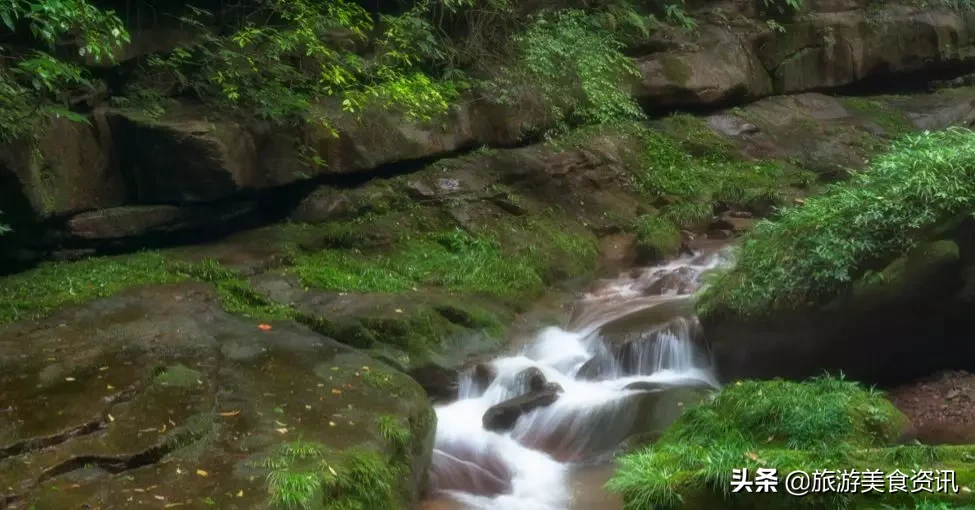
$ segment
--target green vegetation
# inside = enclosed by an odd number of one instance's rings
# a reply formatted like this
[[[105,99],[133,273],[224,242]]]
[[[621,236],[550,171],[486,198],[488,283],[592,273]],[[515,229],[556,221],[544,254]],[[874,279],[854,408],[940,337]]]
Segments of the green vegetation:
[[[127,288],[140,285],[170,283],[185,278],[168,269],[167,260],[158,252],[144,252],[132,255],[120,257],[94,258],[76,262],[60,262],[46,263],[34,269],[0,279],[0,324],[39,317],[59,307],[115,294]]]
[[[349,223],[332,226],[326,236],[332,248],[313,252],[296,254],[293,271],[305,285],[328,290],[363,292],[405,292],[426,285],[438,286],[452,292],[493,296],[514,302],[534,296],[542,291],[551,262],[561,259],[561,265],[570,273],[581,274],[592,269],[595,261],[595,241],[560,230],[540,220],[529,224],[507,226],[503,232],[472,234],[460,229],[424,232],[403,236],[384,252],[363,252],[362,247],[368,247],[370,228],[379,219],[365,218]],[[524,237],[525,243],[516,253],[506,252],[500,239],[514,236]]]
[[[409,452],[410,444],[412,440],[412,434],[409,428],[401,423],[400,419],[394,416],[386,415],[376,418],[376,425],[379,430],[381,436],[389,445],[392,449],[394,455],[405,458]]]
[[[229,312],[256,319],[271,320],[293,318],[294,312],[290,307],[273,301],[254,290],[248,282],[238,272],[222,267],[215,259],[205,259],[199,263],[193,264],[182,263],[172,265],[172,270],[191,279],[214,284],[223,308]]]
[[[655,260],[675,253],[680,246],[681,240],[680,234],[673,221],[664,218],[656,215],[643,215],[638,218],[634,229],[637,235],[637,246],[639,250]]]
[[[290,308],[269,300],[252,289],[238,273],[222,267],[215,260],[206,260],[196,264],[176,262],[157,252],[141,252],[127,256],[94,258],[73,262],[50,262],[28,271],[0,278],[0,324],[21,320],[38,318],[60,307],[116,294],[126,289],[143,285],[161,284],[189,280],[213,283],[224,308],[229,312],[266,320],[287,318],[291,316]]]
[[[914,125],[903,111],[898,110],[887,103],[881,98],[871,98],[847,97],[840,100],[845,108],[866,116],[875,122],[891,137],[899,137],[907,134],[915,130]]]
[[[0,68],[0,131],[0,144],[32,133],[35,127],[51,118],[62,117],[82,122],[85,118],[71,110],[71,95],[94,92],[96,86],[80,63],[63,60],[54,56],[55,49],[61,50],[66,46],[77,53],[76,61],[113,62],[116,51],[129,41],[129,36],[119,18],[112,11],[103,11],[83,0],[6,0],[0,7],[0,21],[11,31],[24,30],[35,43],[35,49],[14,59],[4,55],[5,63]],[[0,44],[0,53],[5,53],[6,47]]]
[[[447,112],[465,91],[480,89],[488,97],[537,103],[550,117],[545,125],[606,122],[643,115],[621,85],[635,70],[622,47],[646,41],[659,13],[664,21],[692,30],[696,23],[683,9],[683,0],[663,2],[654,13],[639,10],[628,0],[601,1],[580,9],[534,12],[517,9],[507,0],[417,0],[405,3],[395,14],[369,11],[353,0],[319,1],[246,0],[232,10],[207,10],[198,2],[176,2],[166,6],[158,15],[179,22],[182,30],[194,37],[166,53],[149,54],[112,102],[117,106],[142,109],[150,119],[162,117],[176,97],[193,97],[227,112],[243,112],[280,124],[314,122],[334,132],[339,110],[356,118],[369,109],[392,110],[418,122],[434,121]],[[105,84],[93,78],[86,66],[112,64],[131,39],[122,21],[139,15],[102,10],[86,0],[13,0],[0,7],[0,21],[38,50],[28,53],[15,51],[0,75],[0,141],[9,141],[30,133],[40,120],[59,116],[86,122],[78,98],[104,92]],[[55,42],[76,41],[69,51],[54,52]],[[515,62],[498,76],[499,62]]]
[[[228,106],[247,109],[266,119],[284,122],[311,120],[328,125],[330,117],[315,104],[329,97],[340,97],[343,111],[359,112],[370,106],[400,110],[409,117],[424,121],[444,113],[464,86],[463,79],[442,80],[425,71],[422,64],[436,59],[438,39],[426,17],[430,11],[429,2],[420,2],[400,16],[374,16],[355,3],[345,0],[322,3],[309,0],[288,1],[257,0],[229,27],[212,32],[207,29],[215,13],[188,6],[182,21],[201,30],[203,35],[192,45],[149,60],[149,82],[165,85],[158,93],[165,95],[193,93],[206,100],[217,100]],[[356,44],[369,44],[376,52],[367,57],[352,50]],[[279,19],[282,25],[267,23],[268,19]]]
[[[272,506],[285,509],[365,510],[376,508],[398,508],[397,493],[400,483],[399,472],[402,466],[396,466],[376,452],[360,450],[349,450],[338,456],[321,444],[298,442],[283,445],[265,460],[265,467],[268,471],[268,488]]]
[[[781,381],[743,381],[727,387],[710,400],[688,408],[656,444],[622,458],[619,471],[607,486],[623,495],[627,509],[641,510],[689,507],[776,508],[848,508],[855,502],[874,503],[899,503],[898,496],[845,493],[821,493],[799,498],[789,496],[781,485],[777,494],[731,494],[731,473],[735,468],[749,468],[753,476],[757,467],[776,468],[780,474],[798,470],[848,469],[892,471],[896,468],[909,474],[911,469],[956,469],[959,487],[975,482],[975,472],[965,466],[972,453],[972,447],[887,446],[897,439],[905,422],[904,418],[880,393],[862,388],[858,384],[827,376],[800,383]],[[943,494],[935,497],[948,501],[961,496]]]
[[[732,313],[742,315],[759,315],[775,309],[795,309],[820,304],[849,289],[852,283],[869,268],[901,256],[919,244],[930,230],[960,214],[970,211],[975,200],[975,133],[967,129],[953,128],[946,131],[909,135],[895,143],[888,152],[874,160],[866,171],[855,174],[851,180],[830,186],[824,194],[808,199],[804,205],[786,210],[775,222],[762,222],[743,242],[735,269],[718,275],[704,291],[698,303],[699,314]]]
[[[564,10],[551,13],[545,12],[538,15],[529,26],[526,33],[516,38],[519,56],[516,66],[509,68],[495,86],[504,93],[502,101],[518,96],[525,87],[538,88],[548,108],[547,115],[561,131],[567,127],[566,123],[579,124],[599,124],[643,117],[642,111],[622,86],[626,76],[640,76],[631,62],[621,51],[624,45],[595,18],[580,10]]]
[[[784,202],[783,192],[791,187],[800,188],[807,186],[813,178],[808,172],[788,167],[777,161],[751,161],[741,159],[731,144],[713,131],[699,118],[686,114],[673,116],[665,120],[659,130],[632,124],[623,128],[625,132],[637,139],[644,149],[632,166],[640,169],[635,176],[637,188],[659,209],[659,216],[673,224],[673,228],[662,226],[659,219],[649,220],[645,218],[638,222],[637,232],[646,239],[650,239],[644,234],[669,232],[679,228],[707,225],[718,207],[730,207],[763,212],[769,207]],[[663,242],[673,239],[668,236],[662,236]]]

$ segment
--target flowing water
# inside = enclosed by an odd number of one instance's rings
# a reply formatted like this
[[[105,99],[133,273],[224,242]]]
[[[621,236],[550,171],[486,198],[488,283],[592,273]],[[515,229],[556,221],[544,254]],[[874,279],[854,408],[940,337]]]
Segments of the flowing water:
[[[726,250],[684,257],[666,265],[632,271],[605,282],[578,300],[564,328],[550,327],[541,331],[516,354],[495,359],[490,364],[495,376],[489,383],[471,373],[462,377],[458,401],[437,408],[438,424],[425,509],[518,510],[575,510],[620,508],[620,503],[601,488],[612,472],[611,457],[630,436],[654,430],[654,421],[670,421],[679,410],[677,401],[666,410],[661,405],[660,392],[668,388],[717,387],[696,318],[691,312],[688,297],[699,288],[702,272],[730,262]],[[520,416],[510,431],[499,433],[484,429],[481,418],[490,407],[529,392],[524,370],[538,369],[548,382],[558,383],[563,391],[555,402]],[[629,384],[643,382],[643,389],[625,389]]]

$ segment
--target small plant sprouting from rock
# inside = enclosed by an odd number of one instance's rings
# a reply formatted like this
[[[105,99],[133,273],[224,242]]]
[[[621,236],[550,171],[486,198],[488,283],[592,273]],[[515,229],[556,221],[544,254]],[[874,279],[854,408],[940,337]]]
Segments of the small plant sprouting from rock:
[[[394,455],[403,457],[407,455],[409,451],[409,447],[412,436],[409,428],[401,423],[400,419],[394,416],[388,415],[384,415],[376,418],[376,425],[379,430],[381,436],[390,445],[394,452]]]

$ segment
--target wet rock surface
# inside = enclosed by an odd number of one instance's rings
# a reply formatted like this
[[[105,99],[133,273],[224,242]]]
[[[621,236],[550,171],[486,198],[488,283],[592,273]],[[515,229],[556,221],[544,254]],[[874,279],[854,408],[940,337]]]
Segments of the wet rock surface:
[[[0,401],[4,402],[0,427],[0,499],[10,508],[130,508],[141,505],[187,505],[195,508],[210,500],[220,508],[267,508],[265,458],[283,444],[298,440],[322,444],[340,470],[342,455],[362,449],[379,452],[404,469],[397,491],[405,503],[417,496],[431,452],[435,418],[420,385],[386,365],[291,322],[274,322],[269,329],[223,312],[208,285],[178,284],[131,290],[118,296],[64,309],[44,320],[0,327]],[[393,418],[408,434],[402,453],[384,437],[379,422]]]
[[[557,383],[549,382],[544,384],[539,388],[533,389],[528,393],[493,406],[486,411],[482,419],[485,430],[498,431],[510,430],[521,416],[543,407],[548,406],[555,402],[563,390]]]

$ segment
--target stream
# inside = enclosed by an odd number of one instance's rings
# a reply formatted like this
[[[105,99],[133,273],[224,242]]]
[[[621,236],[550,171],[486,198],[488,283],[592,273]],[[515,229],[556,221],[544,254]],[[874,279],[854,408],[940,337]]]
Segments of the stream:
[[[658,434],[678,415],[684,399],[718,387],[700,328],[690,306],[690,296],[700,288],[703,272],[732,263],[728,251],[724,249],[696,253],[660,266],[632,270],[600,283],[577,300],[563,327],[548,327],[538,332],[515,353],[499,357],[461,377],[458,400],[436,408],[438,424],[424,510],[610,510],[622,508],[619,499],[602,488],[613,473],[613,455],[635,437]],[[531,392],[529,379],[540,371],[548,385],[555,382],[562,389],[554,403],[520,414],[509,431],[487,431],[481,419],[491,407]]]

